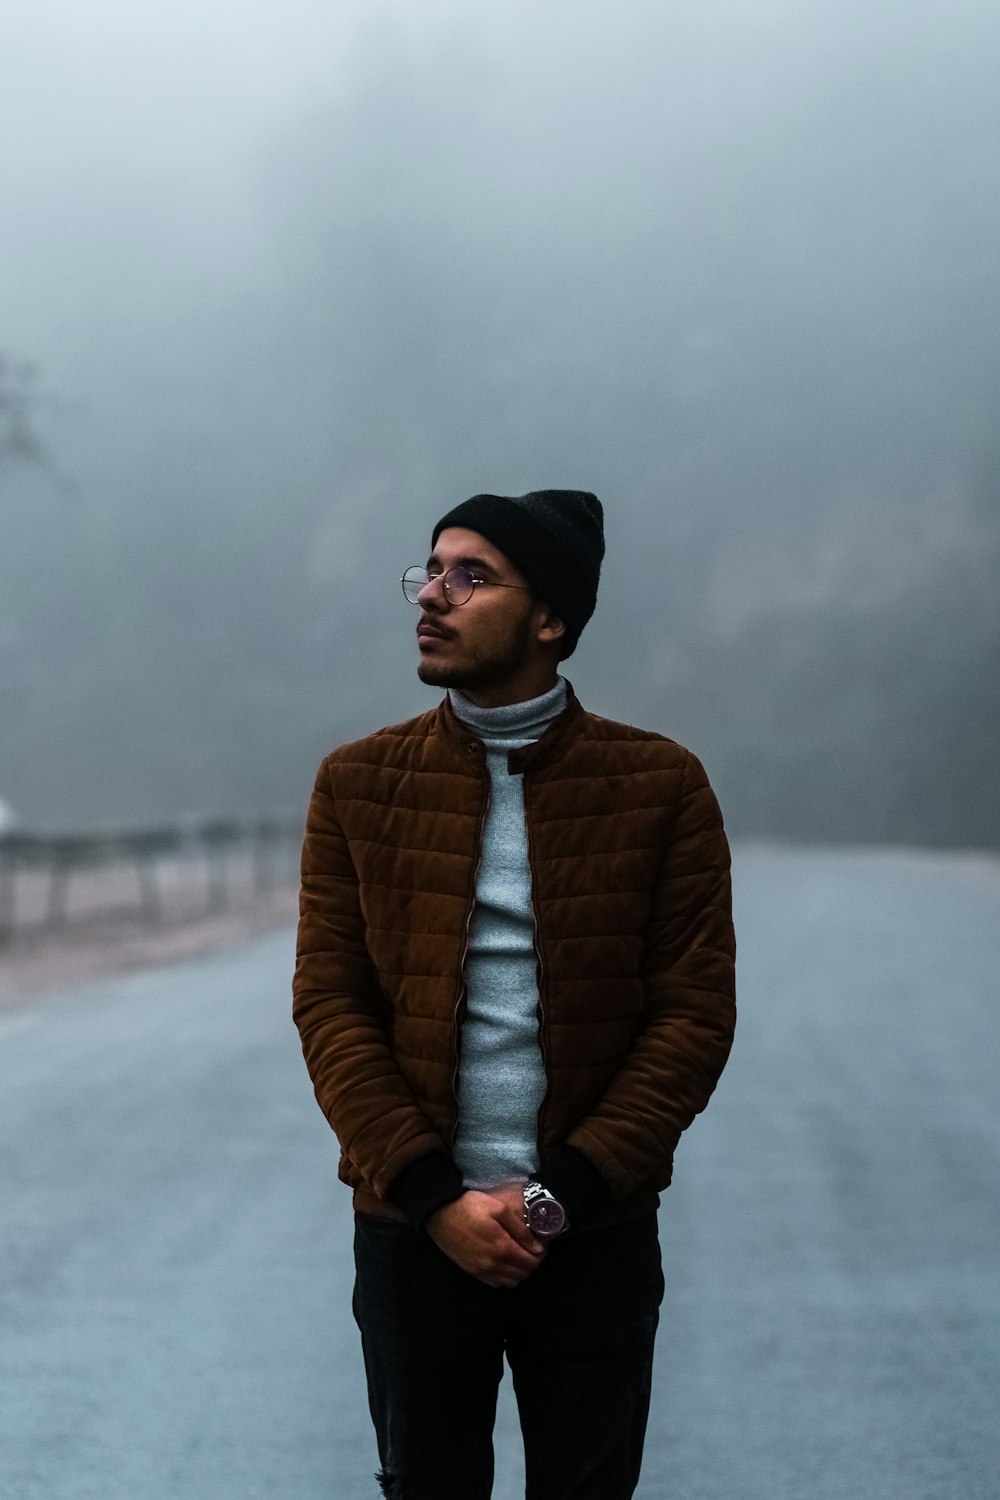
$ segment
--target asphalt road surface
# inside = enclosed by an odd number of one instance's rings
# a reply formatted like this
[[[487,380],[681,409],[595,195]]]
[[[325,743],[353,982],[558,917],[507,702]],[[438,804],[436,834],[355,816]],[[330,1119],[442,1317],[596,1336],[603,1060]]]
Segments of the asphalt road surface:
[[[685,1137],[661,1212],[667,1285],[641,1500],[995,1500],[1000,1494],[1000,865],[981,858],[744,849],[737,860],[741,1019],[733,1058],[710,1108]],[[334,1143],[313,1101],[287,1010],[292,938],[286,931],[203,959],[67,990],[0,1017],[0,1498],[7,1500],[355,1500],[376,1496],[375,1456],[349,1299],[351,1274],[349,1194],[336,1183]],[[515,1417],[505,1387],[498,1426],[497,1500],[523,1495]]]

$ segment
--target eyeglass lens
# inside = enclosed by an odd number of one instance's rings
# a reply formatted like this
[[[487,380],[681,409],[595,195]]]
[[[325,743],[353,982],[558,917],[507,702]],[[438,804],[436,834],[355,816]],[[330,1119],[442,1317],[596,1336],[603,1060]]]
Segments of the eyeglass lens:
[[[457,605],[467,602],[474,592],[475,583],[473,574],[465,566],[457,566],[447,571],[443,577],[443,587],[450,602]],[[420,593],[432,580],[426,569],[418,566],[412,566],[405,571],[402,578],[403,592],[408,601],[415,604],[419,602]],[[442,575],[434,574],[435,579]]]

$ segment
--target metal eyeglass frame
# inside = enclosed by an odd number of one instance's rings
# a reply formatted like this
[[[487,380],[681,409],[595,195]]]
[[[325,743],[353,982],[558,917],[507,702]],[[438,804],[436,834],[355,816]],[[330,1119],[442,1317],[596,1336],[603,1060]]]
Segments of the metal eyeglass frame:
[[[472,598],[476,588],[481,586],[506,588],[532,592],[524,586],[506,584],[476,577],[470,568],[464,565],[458,565],[441,573],[429,575],[427,569],[417,565],[412,565],[405,570],[400,580],[404,596],[409,602],[415,605],[419,604],[419,593],[431,583],[441,578],[445,594],[449,602],[457,606],[464,605]],[[449,582],[456,574],[464,576],[468,584],[468,590],[461,599],[455,596],[454,584]],[[418,598],[411,598],[407,591],[407,587],[417,587]]]

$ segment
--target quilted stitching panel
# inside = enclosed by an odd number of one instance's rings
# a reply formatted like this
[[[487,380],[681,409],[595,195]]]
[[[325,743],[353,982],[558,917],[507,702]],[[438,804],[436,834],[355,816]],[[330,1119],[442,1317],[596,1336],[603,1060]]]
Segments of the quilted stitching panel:
[[[728,885],[728,850],[717,805],[699,762],[673,740],[578,712],[576,736],[547,762],[527,763],[525,782],[544,980],[545,1042],[550,1082],[545,1107],[545,1147],[567,1140],[585,1152],[620,1193],[648,1181],[666,1182],[675,1139],[709,1096],[726,1057],[732,1032],[733,948]],[[296,1016],[320,1101],[342,1141],[346,1176],[381,1191],[407,1162],[445,1144],[454,1118],[453,1073],[455,1011],[485,790],[483,764],[444,727],[441,709],[334,751],[320,770],[303,855],[303,900],[296,979]]]

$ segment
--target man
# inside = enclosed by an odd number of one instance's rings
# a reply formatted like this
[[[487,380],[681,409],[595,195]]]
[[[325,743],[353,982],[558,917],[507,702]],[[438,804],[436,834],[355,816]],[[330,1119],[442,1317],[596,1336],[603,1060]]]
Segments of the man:
[[[558,671],[594,610],[604,545],[602,506],[592,493],[552,490],[515,497],[475,495],[437,523],[427,565],[406,570],[403,593],[418,607],[419,678],[448,692],[433,711],[334,751],[319,768],[305,837],[294,1013],[318,1099],[341,1143],[341,1177],[355,1189],[355,1314],[361,1332],[384,1496],[405,1500],[486,1500],[492,1491],[495,1396],[505,1352],[512,1371],[524,1440],[528,1500],[624,1500],[635,1492],[648,1409],[653,1342],[663,1287],[655,1215],[679,1135],[706,1104],[728,1056],[734,1022],[729,856],[718,806],[698,760],[668,738],[587,714]]]

